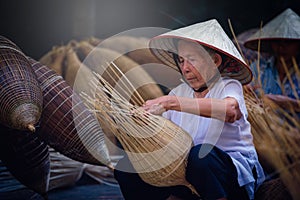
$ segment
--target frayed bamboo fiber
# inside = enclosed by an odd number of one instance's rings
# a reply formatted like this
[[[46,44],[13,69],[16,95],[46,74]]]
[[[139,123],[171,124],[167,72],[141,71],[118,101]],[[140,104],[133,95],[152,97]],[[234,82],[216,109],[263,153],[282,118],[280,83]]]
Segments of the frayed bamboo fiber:
[[[79,97],[65,81],[52,70],[31,58],[29,60],[36,75],[43,92],[44,105],[38,135],[53,148],[64,155],[78,161],[98,165],[105,165],[112,168],[108,150],[104,138],[104,134],[95,117],[87,108]]]
[[[134,85],[134,89],[129,93],[128,100],[132,103],[136,105],[142,105],[143,102],[139,101],[138,95],[142,96],[142,99],[146,100],[155,98],[164,94],[160,88],[150,75],[137,63],[128,57],[117,52],[109,49],[104,48],[94,47],[85,41],[80,42],[76,51],[79,56],[82,60],[83,64],[90,68],[92,71],[96,72],[102,76],[108,82],[120,93],[125,96],[122,90],[118,84],[120,80],[125,78],[121,75],[124,74],[131,80],[131,84]],[[122,73],[117,72],[117,74],[113,73],[114,67],[109,63],[114,62],[119,68]]]
[[[0,123],[6,126],[14,129],[35,131],[35,124],[39,121],[41,115],[42,105],[42,92],[36,77],[24,53],[11,41],[4,37],[0,36],[0,94],[0,108],[1,112],[0,117]]]
[[[275,172],[279,174],[282,181],[287,188],[293,198],[297,200],[300,196],[300,147],[299,149],[300,141],[300,126],[299,121],[296,121],[286,112],[266,98],[258,98],[252,90],[245,89],[245,100],[249,115],[248,119],[251,124],[255,147],[256,147],[258,154],[261,157],[274,168]]]
[[[111,127],[115,135],[119,140],[126,152],[136,171],[144,181],[152,185],[159,186],[164,186],[185,185],[190,188],[193,192],[197,193],[193,186],[185,180],[185,169],[187,162],[187,157],[190,149],[193,145],[190,135],[170,121],[160,116],[153,115],[131,104],[121,95],[100,75],[95,73],[94,85],[91,88],[96,88],[94,97],[89,96],[82,93],[82,97],[86,100],[87,105],[93,110],[101,123]]]
[[[36,135],[29,131],[23,130],[11,129],[0,125],[1,134],[0,135],[0,158],[7,168],[16,179],[25,186],[34,191],[44,196],[45,196],[48,191],[49,180],[50,170],[50,161],[48,147],[45,142],[41,141]]]

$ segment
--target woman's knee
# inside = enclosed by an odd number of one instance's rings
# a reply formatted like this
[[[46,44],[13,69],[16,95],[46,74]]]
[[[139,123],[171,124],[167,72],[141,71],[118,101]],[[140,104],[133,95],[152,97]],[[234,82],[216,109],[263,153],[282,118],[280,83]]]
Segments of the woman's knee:
[[[210,166],[209,166],[213,156],[212,155],[214,150],[214,146],[207,144],[202,144],[194,146],[192,149],[191,149],[188,157],[188,161],[187,170],[191,170],[195,172],[194,170],[201,170],[201,172],[206,172],[204,171],[209,170]]]

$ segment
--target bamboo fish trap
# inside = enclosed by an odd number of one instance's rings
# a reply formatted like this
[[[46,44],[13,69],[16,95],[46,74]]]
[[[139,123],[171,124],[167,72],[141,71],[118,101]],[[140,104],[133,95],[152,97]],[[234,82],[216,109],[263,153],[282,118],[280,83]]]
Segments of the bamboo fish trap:
[[[190,135],[170,121],[160,116],[153,115],[145,111],[137,106],[130,103],[119,93],[99,74],[95,73],[95,76],[92,87],[95,91],[95,96],[91,96],[81,93],[87,104],[95,113],[100,123],[110,127],[111,130],[119,140],[126,152],[135,170],[144,181],[152,185],[159,186],[165,186],[184,185],[190,188],[193,192],[197,193],[193,187],[185,178],[185,169],[187,162],[187,157],[190,149],[193,145]],[[123,89],[126,91],[130,90],[125,86],[131,82],[128,81]],[[117,66],[112,63],[115,67],[118,70]],[[140,96],[140,101],[144,100]]]
[[[0,137],[0,158],[7,168],[16,179],[25,186],[30,189],[44,196],[45,196],[48,191],[50,170],[50,161],[48,147],[45,142],[41,141],[36,135],[27,130],[23,131],[24,130],[11,129],[1,125],[0,128],[1,132]]]
[[[42,87],[44,104],[38,135],[52,147],[57,151],[68,157],[81,162],[99,165],[105,165],[112,168],[108,150],[105,143],[103,131],[99,125],[97,120],[94,115],[90,112],[81,99],[63,79],[52,70],[31,58],[28,58],[37,77],[41,88]]]
[[[36,77],[26,57],[23,53],[13,42],[2,36],[0,36],[0,94],[0,108],[1,112],[0,117],[0,123],[14,129],[35,131],[35,125],[38,121],[40,119],[42,107],[42,92]]]
[[[120,53],[109,48],[100,48],[97,46],[101,41],[96,38],[89,38],[89,41],[84,40],[80,41],[72,40],[66,45],[62,46],[56,46],[48,53],[41,57],[40,62],[53,70],[63,77],[63,78],[72,88],[76,93],[89,90],[89,85],[87,84],[92,76],[93,76],[91,71],[95,71],[101,74],[112,85],[116,88],[118,87],[118,83],[123,78],[119,75],[117,78],[112,72],[113,66],[108,65],[106,69],[97,66],[101,65],[105,65],[113,60],[118,65],[122,72],[128,76],[132,77],[132,83],[136,88],[130,91],[132,95],[128,96],[130,102],[139,105],[143,104],[142,100],[138,102],[139,98],[137,95],[141,95],[144,100],[151,99],[163,95],[163,91],[152,77],[136,62],[125,55],[121,55]],[[108,128],[103,125],[100,127],[104,130],[106,137],[106,143],[111,154],[118,154],[117,150],[115,147],[117,142],[113,133],[109,133]],[[135,58],[144,58],[145,54],[135,54]],[[117,90],[122,94],[122,87]],[[124,42],[119,45],[124,46]],[[147,58],[147,62],[152,62]],[[127,40],[127,45],[130,43]]]
[[[96,38],[90,38],[90,40],[84,40],[80,41],[72,40],[65,46],[56,46],[49,52],[40,58],[41,63],[49,67],[62,76],[67,83],[76,91],[86,91],[85,87],[88,80],[83,80],[90,76],[82,74],[90,74],[89,70],[95,71],[103,76],[112,86],[116,86],[118,83],[118,79],[113,79],[109,76],[112,75],[111,69],[114,67],[109,65],[104,69],[100,66],[112,62],[116,63],[124,75],[133,77],[132,84],[137,88],[132,91],[130,102],[136,104],[136,97],[137,93],[142,96],[144,100],[151,99],[163,95],[163,92],[154,79],[147,73],[145,69],[140,66],[140,63],[159,62],[157,61],[153,61],[154,57],[148,53],[149,49],[136,50],[141,53],[134,51],[130,52],[130,55],[133,59],[126,55],[114,50],[112,46],[108,45],[107,48],[103,48],[102,45],[96,45],[101,42]],[[132,38],[126,41],[127,45],[124,41],[118,44],[120,48],[124,48],[127,49],[131,41],[138,41],[138,39]],[[121,88],[118,92],[122,93]],[[73,87],[75,83],[77,86]],[[142,42],[145,47],[144,41]],[[140,60],[144,58],[144,61]]]
[[[300,141],[300,125],[299,121],[285,111],[280,109],[279,107],[266,98],[259,99],[252,90],[245,89],[245,100],[249,115],[248,119],[251,124],[255,147],[256,147],[259,157],[261,158],[263,167],[271,169],[269,173],[277,173],[285,186],[286,186],[293,199],[299,199],[300,195],[299,189],[300,185],[300,147],[299,149]]]
[[[125,55],[132,59],[134,61],[141,65],[148,64],[158,63],[159,64],[164,64],[152,54],[148,46],[149,40],[149,38],[145,37],[136,37],[125,35],[117,35],[119,36],[114,36],[104,40],[100,40],[96,38],[89,38],[87,41],[94,46],[97,47],[109,49],[118,52],[123,55]]]

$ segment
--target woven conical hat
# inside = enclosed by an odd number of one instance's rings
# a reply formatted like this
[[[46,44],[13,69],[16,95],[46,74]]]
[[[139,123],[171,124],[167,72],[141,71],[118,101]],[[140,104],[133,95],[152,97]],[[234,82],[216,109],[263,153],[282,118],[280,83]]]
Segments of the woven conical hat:
[[[261,42],[260,47],[260,51],[265,52],[266,52],[270,51],[270,42],[276,40],[292,40],[299,41],[300,39],[300,18],[292,9],[288,8],[272,20],[265,24],[261,30],[259,30],[250,37],[244,44],[246,47],[257,51],[258,49],[258,45],[259,39]]]
[[[172,53],[176,53],[177,49],[174,43],[174,39],[183,39],[197,42],[202,45],[210,48],[215,50],[231,59],[232,62],[234,62],[234,67],[228,68],[223,68],[220,73],[224,76],[228,76],[235,79],[239,80],[243,84],[249,83],[252,79],[252,75],[251,71],[246,63],[231,40],[224,31],[216,19],[212,19],[207,21],[191,25],[186,27],[171,31],[155,37],[151,39],[149,45],[153,54],[162,61],[169,66],[177,70],[178,70],[175,62],[174,62]]]

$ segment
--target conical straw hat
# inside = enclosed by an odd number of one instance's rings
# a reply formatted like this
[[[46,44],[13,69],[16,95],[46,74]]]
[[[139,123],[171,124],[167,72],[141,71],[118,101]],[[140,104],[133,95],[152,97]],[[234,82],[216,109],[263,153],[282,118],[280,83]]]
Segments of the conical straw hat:
[[[274,41],[275,40],[292,40],[299,41],[300,37],[300,18],[292,9],[288,8],[272,20],[265,24],[261,30],[259,30],[255,33],[244,43],[245,47],[246,47],[253,50],[258,50],[258,45],[259,39],[261,42],[260,51],[265,52],[269,52],[270,50],[270,42]]]
[[[171,31],[155,37],[151,39],[149,45],[153,54],[159,59],[169,66],[177,70],[178,70],[172,54],[177,52],[177,49],[174,43],[174,39],[183,39],[197,42],[202,45],[210,48],[215,50],[229,58],[231,62],[230,67],[224,67],[220,72],[223,76],[227,76],[239,80],[243,84],[249,83],[252,79],[252,75],[251,71],[246,63],[231,40],[227,35],[215,18],[207,21],[199,23]]]

